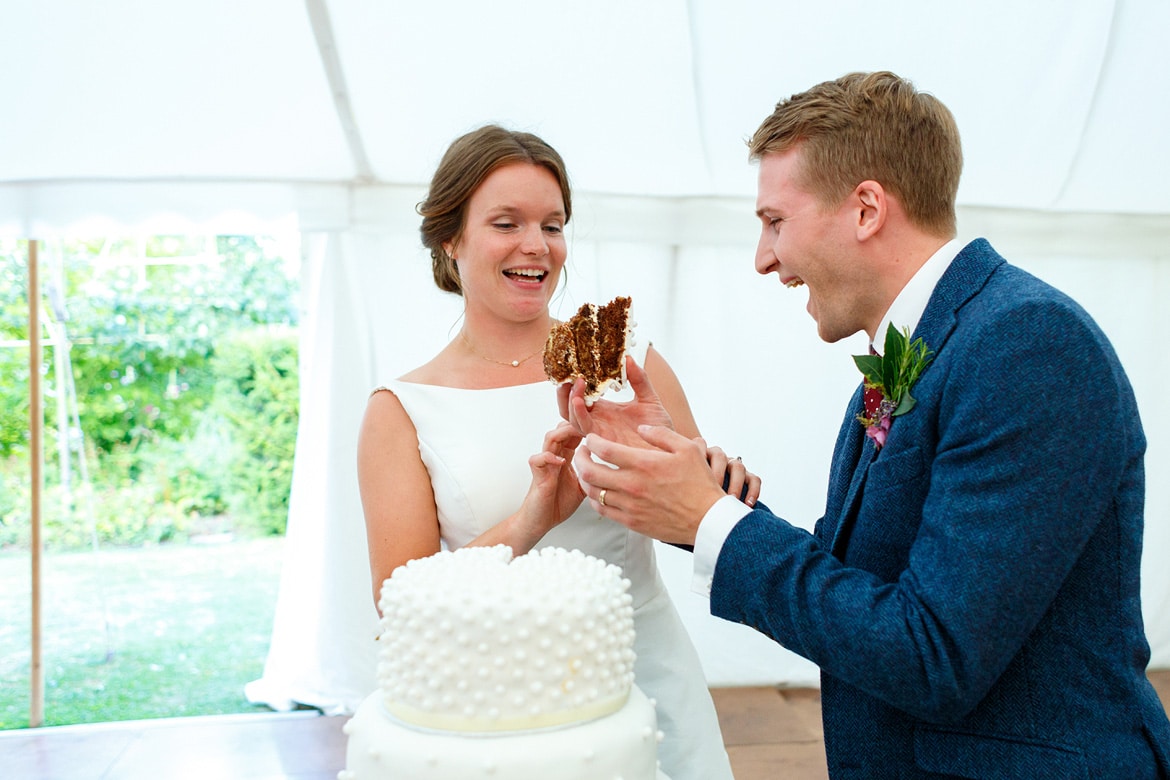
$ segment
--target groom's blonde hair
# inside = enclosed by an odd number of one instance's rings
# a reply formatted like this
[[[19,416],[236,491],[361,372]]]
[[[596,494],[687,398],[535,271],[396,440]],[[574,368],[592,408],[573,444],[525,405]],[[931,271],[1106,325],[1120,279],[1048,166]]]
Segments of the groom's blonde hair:
[[[863,180],[877,181],[898,199],[912,222],[926,232],[949,238],[956,234],[955,203],[962,166],[962,153],[958,128],[950,111],[934,96],[918,91],[911,82],[890,72],[852,73],[817,85],[780,102],[747,143],[753,162],[768,154],[784,152],[799,145],[802,151],[802,185],[827,206],[837,205]]]

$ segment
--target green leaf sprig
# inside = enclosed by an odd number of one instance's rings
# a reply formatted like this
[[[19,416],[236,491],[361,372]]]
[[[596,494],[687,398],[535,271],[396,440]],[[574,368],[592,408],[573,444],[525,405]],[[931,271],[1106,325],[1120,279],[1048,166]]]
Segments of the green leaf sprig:
[[[893,408],[889,416],[898,416],[910,411],[916,403],[910,391],[922,372],[932,360],[932,353],[920,337],[911,342],[908,327],[899,332],[891,322],[884,337],[884,355],[865,355],[853,356],[855,363],[865,378],[867,387],[871,387],[881,392],[883,397]]]

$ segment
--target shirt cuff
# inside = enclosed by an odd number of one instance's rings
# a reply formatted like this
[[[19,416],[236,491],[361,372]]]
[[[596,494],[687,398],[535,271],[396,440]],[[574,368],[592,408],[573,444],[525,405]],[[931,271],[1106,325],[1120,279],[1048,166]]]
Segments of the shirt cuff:
[[[735,525],[750,512],[751,508],[733,496],[725,495],[712,505],[702,519],[696,533],[693,556],[693,575],[691,589],[696,593],[709,597],[711,590],[715,568],[721,548]]]

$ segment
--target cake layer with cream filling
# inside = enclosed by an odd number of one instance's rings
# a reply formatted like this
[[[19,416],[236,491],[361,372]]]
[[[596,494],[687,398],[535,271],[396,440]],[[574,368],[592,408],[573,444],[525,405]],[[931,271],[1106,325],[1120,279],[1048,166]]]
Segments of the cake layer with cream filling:
[[[633,343],[632,336],[634,323],[630,317],[631,298],[620,296],[601,307],[587,302],[566,322],[555,324],[550,331],[544,354],[544,368],[546,374],[555,385],[570,382],[581,376],[585,381],[585,400],[590,403],[610,389],[621,390],[625,382],[625,353]]]

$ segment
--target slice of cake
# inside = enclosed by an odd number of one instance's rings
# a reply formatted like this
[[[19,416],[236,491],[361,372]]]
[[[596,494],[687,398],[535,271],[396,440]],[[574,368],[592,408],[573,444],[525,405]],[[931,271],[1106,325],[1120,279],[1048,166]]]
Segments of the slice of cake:
[[[554,325],[550,332],[544,351],[544,372],[554,384],[570,383],[577,377],[583,377],[586,383],[585,400],[590,404],[610,389],[621,390],[625,382],[625,351],[631,346],[634,323],[630,317],[631,298],[619,296],[601,307],[587,302],[568,321]]]
[[[580,552],[547,547],[513,559],[511,549],[503,545],[444,551],[398,568],[382,587],[378,689],[366,698],[343,729],[348,738],[346,766],[338,780],[599,780],[668,780],[658,769],[657,748],[660,738],[654,705],[633,683],[633,611],[628,582],[617,567]]]

